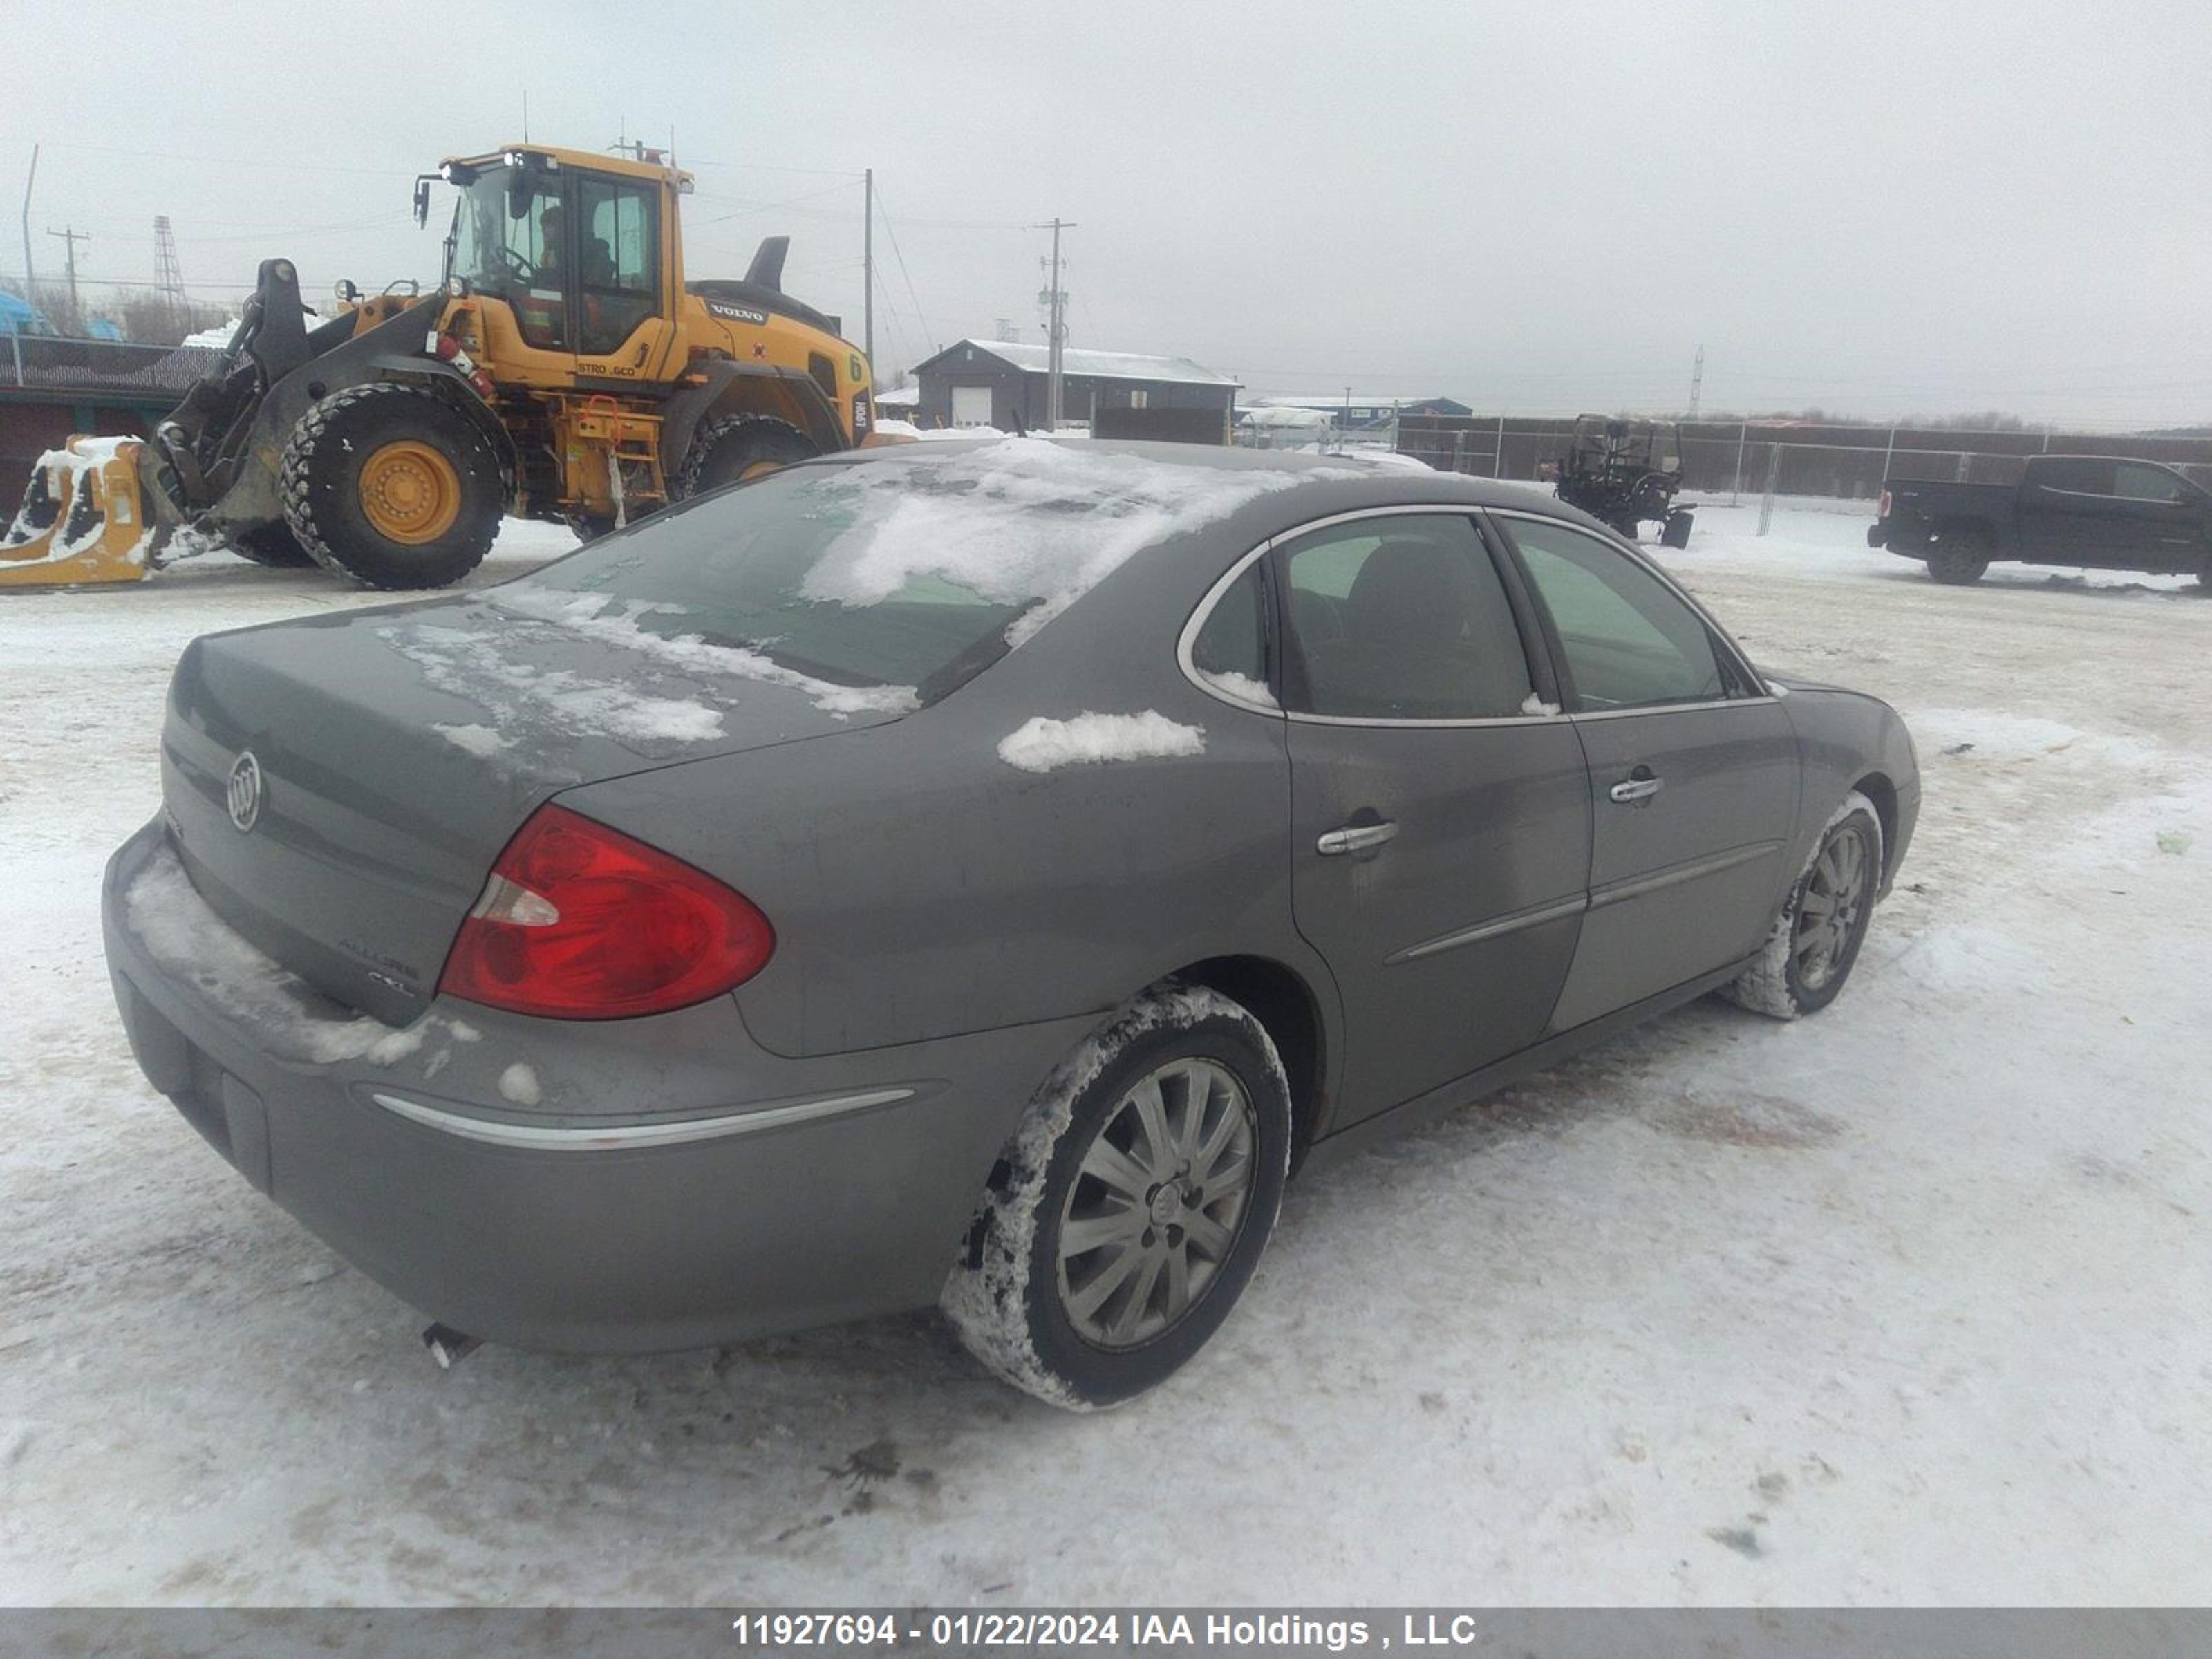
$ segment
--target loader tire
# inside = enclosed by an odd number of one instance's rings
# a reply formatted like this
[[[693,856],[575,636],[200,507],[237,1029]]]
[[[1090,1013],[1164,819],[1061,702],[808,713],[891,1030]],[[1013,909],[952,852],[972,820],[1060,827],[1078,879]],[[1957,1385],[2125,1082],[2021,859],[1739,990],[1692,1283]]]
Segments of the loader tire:
[[[767,416],[738,414],[709,420],[698,430],[677,478],[676,498],[685,499],[811,458],[821,452],[806,435],[784,421]]]
[[[498,456],[475,422],[434,393],[411,386],[384,383],[348,388],[316,402],[300,420],[283,451],[280,483],[287,521],[313,560],[333,574],[371,587],[389,590],[440,587],[458,580],[481,563],[497,534],[504,507],[503,477]]]
[[[260,565],[275,568],[307,568],[315,562],[285,522],[273,522],[234,532],[228,538],[228,546],[241,557]]]

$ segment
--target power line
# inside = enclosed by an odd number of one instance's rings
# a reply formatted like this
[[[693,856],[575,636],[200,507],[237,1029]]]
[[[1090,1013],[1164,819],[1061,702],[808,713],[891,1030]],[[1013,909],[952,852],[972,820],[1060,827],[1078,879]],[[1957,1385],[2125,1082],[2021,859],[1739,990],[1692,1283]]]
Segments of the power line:
[[[875,191],[878,211],[883,220],[886,233],[914,307],[917,324],[933,356],[939,349],[915,290],[893,224],[884,203],[879,185]]]

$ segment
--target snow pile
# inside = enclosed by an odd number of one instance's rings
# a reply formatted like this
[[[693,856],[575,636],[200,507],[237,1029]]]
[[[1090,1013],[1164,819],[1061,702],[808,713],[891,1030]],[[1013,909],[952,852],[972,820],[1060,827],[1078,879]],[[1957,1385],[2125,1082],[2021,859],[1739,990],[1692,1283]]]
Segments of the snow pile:
[[[523,583],[487,594],[489,601],[501,609],[556,625],[588,637],[639,653],[657,663],[691,673],[740,678],[800,690],[821,710],[840,717],[860,712],[908,713],[920,706],[917,688],[898,685],[843,686],[782,666],[757,650],[709,643],[696,635],[667,635],[641,626],[635,617],[654,608],[608,615],[611,596],[540,589]]]
[[[395,1028],[362,1014],[339,1018],[312,1012],[315,1006],[337,1006],[228,927],[198,893],[173,852],[165,846],[154,855],[125,891],[125,913],[128,925],[143,948],[167,973],[193,986],[222,1014],[249,1030],[270,1053],[283,1059],[328,1064],[362,1058],[379,1066],[392,1066],[416,1053],[442,1021],[430,1015],[405,1029]],[[455,1024],[454,1036],[472,1042],[477,1033]]]
[[[881,603],[922,576],[938,576],[991,602],[1030,607],[1006,629],[1008,645],[1018,647],[1142,548],[1219,520],[1264,494],[1296,485],[1321,473],[1230,470],[1027,438],[1010,438],[928,467],[858,467],[838,481],[841,495],[856,484],[862,493],[861,522],[811,569],[801,590],[807,598],[857,606]],[[1364,476],[1348,468],[1335,476]]]
[[[905,420],[895,419],[878,419],[874,429],[878,436],[908,441],[945,441],[998,438],[1007,435],[995,428],[974,427],[924,428]]]
[[[1151,709],[1134,714],[1103,714],[1087,711],[1067,721],[1035,716],[1000,742],[997,751],[1004,761],[1021,770],[1042,774],[1066,766],[1158,757],[1193,756],[1204,753],[1203,729],[1177,723]]]
[[[699,742],[723,735],[721,713],[698,702],[645,696],[623,685],[592,679],[567,670],[546,670],[501,658],[491,638],[467,629],[418,623],[379,630],[392,649],[420,667],[431,687],[477,704],[490,716],[492,724],[438,726],[441,733],[472,755],[486,756],[538,726],[550,723],[568,732],[592,732],[624,743]]]
[[[216,326],[201,330],[188,335],[180,342],[180,348],[211,349],[219,350],[227,349],[240,325],[238,320],[231,320]]]

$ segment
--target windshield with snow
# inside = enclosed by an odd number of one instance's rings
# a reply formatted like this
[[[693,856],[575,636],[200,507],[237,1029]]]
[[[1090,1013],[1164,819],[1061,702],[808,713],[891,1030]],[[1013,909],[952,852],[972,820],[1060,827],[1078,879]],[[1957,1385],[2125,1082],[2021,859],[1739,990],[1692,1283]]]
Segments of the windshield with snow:
[[[921,460],[805,465],[669,510],[630,535],[608,539],[499,591],[496,602],[605,623],[611,619],[669,640],[688,639],[758,653],[782,669],[836,686],[909,688],[923,703],[944,696],[1030,636],[1140,549],[1225,514],[1257,495],[1291,484],[1293,474],[1190,464],[1018,437]],[[564,594],[600,603],[553,605]]]

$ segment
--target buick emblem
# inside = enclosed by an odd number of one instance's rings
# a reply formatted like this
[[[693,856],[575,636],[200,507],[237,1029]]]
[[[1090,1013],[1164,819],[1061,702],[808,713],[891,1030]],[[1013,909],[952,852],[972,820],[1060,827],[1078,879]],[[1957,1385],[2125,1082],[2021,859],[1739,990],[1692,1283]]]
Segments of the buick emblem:
[[[249,750],[240,753],[229,771],[227,786],[227,803],[228,816],[234,827],[242,833],[251,831],[255,826],[264,799],[264,787],[261,769],[254,755]]]

